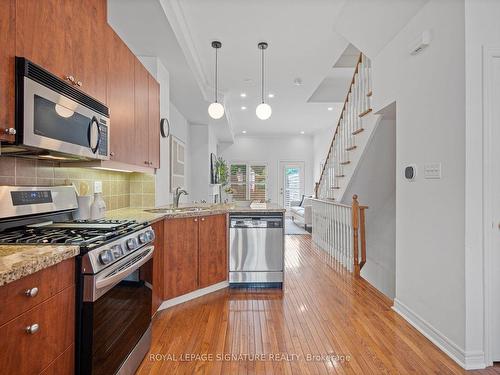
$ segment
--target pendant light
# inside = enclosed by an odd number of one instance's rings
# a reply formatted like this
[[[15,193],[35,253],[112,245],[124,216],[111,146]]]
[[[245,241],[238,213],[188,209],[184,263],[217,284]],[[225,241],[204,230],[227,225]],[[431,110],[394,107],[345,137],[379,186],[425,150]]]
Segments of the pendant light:
[[[218,102],[217,95],[218,97],[218,49],[220,49],[222,45],[220,41],[214,41],[210,44],[215,50],[215,98],[214,102],[210,104],[208,108],[208,112],[211,118],[215,119],[219,119],[223,117],[224,113],[224,108],[222,104]]]
[[[258,43],[258,47],[261,51],[261,59],[262,63],[261,70],[262,75],[261,84],[262,85],[261,90],[261,102],[256,108],[256,114],[259,119],[264,120],[269,119],[272,113],[272,110],[270,105],[264,102],[264,80],[265,76],[264,67],[264,51],[269,45],[265,42]]]

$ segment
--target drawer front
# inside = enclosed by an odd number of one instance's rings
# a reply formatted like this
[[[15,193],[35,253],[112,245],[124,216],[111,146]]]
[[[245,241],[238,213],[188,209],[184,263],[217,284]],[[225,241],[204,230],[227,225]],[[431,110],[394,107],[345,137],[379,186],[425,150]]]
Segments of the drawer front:
[[[2,305],[0,309],[0,326],[23,313],[38,304],[48,299],[67,287],[74,284],[75,280],[75,272],[74,259],[69,259],[55,265],[0,287],[0,301],[2,301]]]
[[[2,373],[22,375],[27,374],[38,374],[46,368],[70,346],[74,343],[75,287],[69,287],[61,292],[11,321],[0,327],[0,336],[2,340],[2,349],[0,353],[0,366]],[[28,326],[37,331],[30,334],[27,330]],[[39,330],[34,329],[36,323]]]
[[[40,375],[69,375],[74,374],[75,370],[74,363],[74,358],[75,350],[74,345],[72,345],[45,369]]]

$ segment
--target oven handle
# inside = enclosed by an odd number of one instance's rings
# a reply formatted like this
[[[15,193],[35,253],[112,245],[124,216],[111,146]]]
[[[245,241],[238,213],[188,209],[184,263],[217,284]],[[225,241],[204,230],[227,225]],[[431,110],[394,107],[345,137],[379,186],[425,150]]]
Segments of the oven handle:
[[[148,253],[128,267],[108,277],[96,281],[95,286],[95,290],[97,290],[105,288],[120,281],[135,271],[152,258],[154,250],[154,246],[151,246],[145,249],[141,254]]]

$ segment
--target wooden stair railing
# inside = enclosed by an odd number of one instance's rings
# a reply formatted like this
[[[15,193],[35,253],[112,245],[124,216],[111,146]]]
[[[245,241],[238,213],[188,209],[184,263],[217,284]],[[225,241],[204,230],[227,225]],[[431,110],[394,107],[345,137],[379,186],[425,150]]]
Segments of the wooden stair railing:
[[[359,204],[357,195],[354,195],[350,205],[343,204],[330,200],[310,199],[312,210],[313,221],[312,226],[312,238],[315,244],[317,245],[329,255],[329,259],[334,259],[335,263],[354,273],[355,276],[360,276],[360,272],[366,262],[366,254],[365,211],[368,207]]]
[[[330,186],[339,186],[338,176],[344,176],[343,166],[350,164],[349,156],[349,152],[356,149],[355,140],[355,136],[363,131],[362,122],[362,118],[371,112],[371,102],[372,92],[370,60],[362,54],[360,54],[355,69],[343,106],[339,119],[336,125],[335,132],[324,163],[319,180],[316,184],[315,191],[315,197],[318,199],[335,199],[334,189]]]

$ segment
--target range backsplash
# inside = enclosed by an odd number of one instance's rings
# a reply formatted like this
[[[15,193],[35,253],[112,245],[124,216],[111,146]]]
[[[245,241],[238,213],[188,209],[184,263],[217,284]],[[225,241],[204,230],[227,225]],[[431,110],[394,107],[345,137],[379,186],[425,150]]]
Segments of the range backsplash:
[[[89,168],[74,168],[62,167],[56,162],[9,157],[0,157],[0,185],[31,186],[48,186],[73,184],[79,189],[85,186],[89,187],[89,194],[93,194],[93,181],[102,181],[103,189],[103,195],[108,210],[129,207],[155,207],[155,176],[146,174],[111,171]]]

